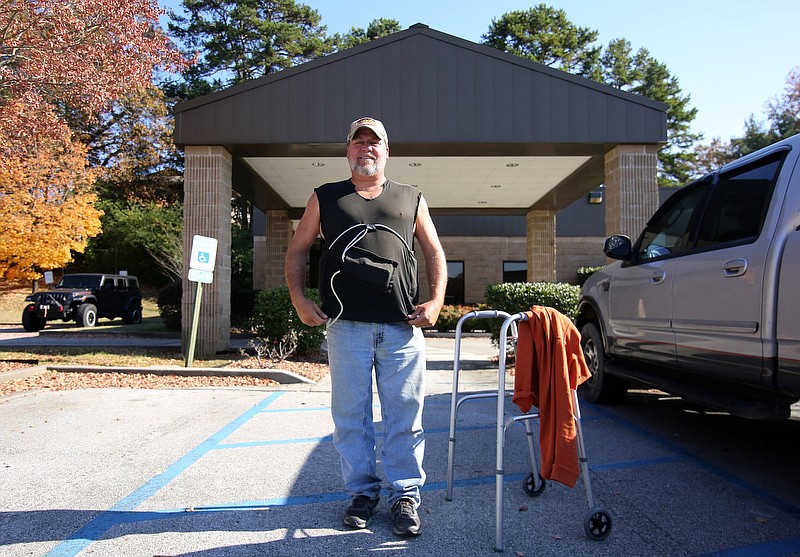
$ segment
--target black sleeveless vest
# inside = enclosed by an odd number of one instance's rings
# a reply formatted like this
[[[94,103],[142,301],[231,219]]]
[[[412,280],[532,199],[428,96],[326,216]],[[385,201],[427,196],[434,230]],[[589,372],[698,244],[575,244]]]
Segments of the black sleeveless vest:
[[[321,185],[315,190],[319,202],[321,227],[323,236],[323,251],[320,261],[320,293],[323,311],[331,318],[368,322],[393,322],[406,321],[418,302],[417,263],[413,248],[415,223],[421,195],[417,188],[387,180],[381,194],[372,200],[365,199],[356,192],[353,183],[349,180]]]

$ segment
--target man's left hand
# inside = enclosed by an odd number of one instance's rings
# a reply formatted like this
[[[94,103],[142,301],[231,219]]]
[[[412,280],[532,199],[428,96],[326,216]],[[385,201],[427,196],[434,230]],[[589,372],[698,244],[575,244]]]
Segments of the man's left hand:
[[[409,324],[415,326],[423,328],[433,326],[437,320],[442,306],[433,301],[429,301],[416,306],[415,310],[408,316],[408,320]]]

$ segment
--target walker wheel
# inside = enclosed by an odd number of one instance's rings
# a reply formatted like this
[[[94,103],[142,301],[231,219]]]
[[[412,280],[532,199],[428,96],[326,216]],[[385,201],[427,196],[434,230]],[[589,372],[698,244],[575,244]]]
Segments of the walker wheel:
[[[523,481],[523,488],[527,495],[531,497],[535,497],[540,495],[544,491],[546,484],[545,479],[540,475],[538,475],[538,488],[533,473],[529,473]]]
[[[584,524],[585,531],[588,537],[594,540],[599,541],[603,540],[610,534],[612,527],[612,519],[609,513],[602,509],[593,509],[587,515]]]

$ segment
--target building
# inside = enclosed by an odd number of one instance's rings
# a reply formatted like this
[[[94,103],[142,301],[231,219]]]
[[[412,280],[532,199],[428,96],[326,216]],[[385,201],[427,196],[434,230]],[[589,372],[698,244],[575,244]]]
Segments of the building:
[[[214,283],[207,287],[197,344],[198,353],[209,354],[228,346],[230,319],[230,196],[235,189],[264,213],[264,235],[254,238],[257,288],[283,285],[283,258],[293,227],[314,187],[350,175],[344,155],[345,128],[356,118],[367,114],[383,120],[389,133],[390,153],[387,175],[398,181],[417,185],[425,194],[451,264],[463,263],[465,274],[464,301],[482,296],[483,283],[502,280],[504,266],[476,266],[472,258],[502,259],[507,273],[525,272],[527,280],[560,280],[574,268],[566,261],[569,248],[596,255],[602,242],[598,237],[564,236],[557,239],[557,213],[590,196],[602,185],[605,230],[635,235],[658,205],[656,178],[657,150],[666,140],[666,105],[418,25],[395,34],[176,106],[176,143],[186,151],[184,253],[196,233],[220,240]],[[524,218],[525,234],[487,236],[479,230],[519,229]],[[184,282],[184,315],[191,315],[192,286]],[[184,321],[184,339],[190,324]]]

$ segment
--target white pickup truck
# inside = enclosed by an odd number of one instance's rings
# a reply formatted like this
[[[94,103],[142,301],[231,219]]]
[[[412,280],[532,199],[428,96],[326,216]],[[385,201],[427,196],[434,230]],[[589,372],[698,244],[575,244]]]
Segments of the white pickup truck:
[[[619,234],[606,239],[604,253],[617,261],[592,275],[582,287],[576,324],[582,335],[582,345],[592,376],[579,391],[588,402],[611,403],[621,402],[632,380],[705,405],[748,418],[787,418],[790,404],[800,399],[800,161],[800,135],[796,135],[731,163],[676,191],[658,210],[635,242]]]

